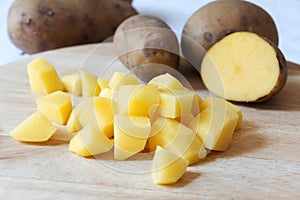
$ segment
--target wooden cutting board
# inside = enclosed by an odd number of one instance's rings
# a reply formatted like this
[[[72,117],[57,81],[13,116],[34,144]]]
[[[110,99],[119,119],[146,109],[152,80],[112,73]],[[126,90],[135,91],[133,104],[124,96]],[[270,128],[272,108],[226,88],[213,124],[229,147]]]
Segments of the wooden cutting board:
[[[134,199],[201,199],[205,198],[230,199],[275,199],[300,199],[300,66],[289,63],[289,75],[287,84],[281,93],[269,101],[261,104],[240,105],[244,114],[243,128],[235,133],[229,150],[223,153],[212,152],[202,163],[189,167],[186,173],[178,183],[170,186],[160,186],[152,183],[150,171],[152,154],[141,153],[125,161],[114,161],[111,152],[94,158],[82,158],[68,151],[68,141],[73,135],[67,133],[63,127],[47,143],[37,144],[20,143],[9,136],[9,131],[36,110],[34,99],[38,96],[30,92],[26,69],[26,64],[35,57],[42,56],[47,59],[57,67],[60,75],[78,72],[80,68],[95,73],[99,76],[109,77],[114,71],[121,71],[125,70],[116,58],[112,44],[106,43],[99,46],[93,45],[74,47],[51,51],[31,56],[0,67],[0,108],[1,112],[0,129],[0,199],[30,199],[34,198],[43,199]],[[194,89],[203,97],[210,95],[204,89],[196,72],[189,67],[183,74],[187,77]]]

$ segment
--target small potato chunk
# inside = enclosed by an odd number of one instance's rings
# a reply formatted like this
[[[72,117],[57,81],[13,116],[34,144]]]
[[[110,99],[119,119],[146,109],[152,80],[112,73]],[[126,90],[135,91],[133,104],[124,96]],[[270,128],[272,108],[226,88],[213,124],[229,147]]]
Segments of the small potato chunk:
[[[100,89],[97,83],[97,76],[94,75],[90,73],[81,71],[80,73],[80,77],[82,82],[82,96],[85,97],[89,97],[98,96],[100,92]]]
[[[159,91],[156,87],[148,85],[127,85],[125,86],[120,87],[118,93],[118,98],[119,112],[120,114],[124,114],[140,116],[150,116],[153,107],[159,104],[160,100],[160,95]]]
[[[66,126],[67,126],[67,130],[71,133],[81,130],[83,128],[79,120],[79,118],[81,114],[84,109],[89,107],[92,103],[91,103],[93,99],[92,98],[88,98],[81,101],[81,102],[74,107],[71,113]]]
[[[100,97],[104,97],[112,100],[114,97],[114,95],[115,91],[110,88],[103,88],[100,93],[99,96]]]
[[[70,142],[69,146],[69,150],[79,155],[84,157],[96,155],[106,152],[110,151],[113,146],[113,143],[106,136],[103,132],[97,130],[90,126],[87,126],[80,130],[76,136],[74,136]]]
[[[239,118],[236,128],[236,129],[240,129],[242,126],[242,121],[243,117],[241,109],[235,105],[221,98],[215,98],[207,97],[202,103],[200,107],[200,109],[201,111],[207,108],[216,109],[214,108],[219,107],[219,109],[223,109],[223,110],[227,109],[231,109],[235,111],[238,114]]]
[[[151,125],[149,117],[139,116],[118,115],[114,115],[114,144],[115,142],[114,151],[114,159],[119,160],[124,160],[133,155],[143,150],[144,149],[148,138],[151,131]]]
[[[178,79],[168,73],[167,73],[155,77],[148,82],[149,85],[153,85],[159,87],[161,89],[174,90],[172,89],[179,90],[184,90],[184,87]]]
[[[116,90],[120,88],[121,86],[128,85],[135,85],[139,84],[139,81],[135,75],[128,74],[117,72],[115,72],[109,82],[109,87],[114,90]]]
[[[77,73],[75,74],[71,74],[63,76],[61,80],[64,86],[65,91],[66,91],[77,96],[81,96],[82,94],[82,82],[79,74]]]
[[[44,95],[46,95],[58,90],[63,90],[63,85],[57,74],[55,67],[49,63],[49,62],[42,58],[37,58],[30,62],[27,66],[27,71],[31,88],[32,91],[39,94]]]
[[[109,88],[109,80],[104,79],[102,78],[98,78],[97,81],[98,86],[99,86],[101,91],[105,88]]]
[[[25,120],[11,131],[10,134],[14,139],[24,142],[44,142],[46,141],[56,132],[57,128],[39,111],[37,111]]]
[[[160,103],[162,110],[162,116],[174,119],[187,114],[191,112],[194,99],[194,93],[190,91],[176,90],[169,91],[165,90],[167,91],[161,91],[160,94]]]
[[[66,93],[60,91],[56,91],[46,96],[43,96],[36,99],[37,108],[51,121],[62,125],[66,124],[72,111],[72,105],[70,96]]]
[[[151,171],[152,179],[154,183],[159,184],[169,184],[176,183],[183,175],[186,171],[187,168],[190,162],[158,146],[155,152],[155,154],[152,162]]]
[[[196,132],[205,145],[205,147],[211,150],[224,151],[228,148],[238,121],[239,117],[236,112],[230,109],[222,109],[218,108],[210,109],[212,108],[207,108],[200,113],[190,124],[189,127]]]

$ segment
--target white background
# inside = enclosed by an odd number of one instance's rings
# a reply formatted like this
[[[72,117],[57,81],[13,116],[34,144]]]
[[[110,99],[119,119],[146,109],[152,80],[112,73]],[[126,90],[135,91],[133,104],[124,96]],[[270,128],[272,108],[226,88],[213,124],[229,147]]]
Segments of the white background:
[[[248,0],[251,2],[255,3],[265,9],[274,19],[279,32],[279,46],[289,61],[300,63],[300,0]],[[150,14],[159,17],[169,24],[172,29],[177,32],[181,32],[186,21],[192,14],[192,13],[205,4],[212,1],[208,0],[133,0],[133,6],[142,14]],[[7,17],[9,8],[13,1],[14,0],[2,0],[0,6],[0,65],[13,61],[22,57],[21,54],[22,52],[13,45],[10,41],[7,34]]]

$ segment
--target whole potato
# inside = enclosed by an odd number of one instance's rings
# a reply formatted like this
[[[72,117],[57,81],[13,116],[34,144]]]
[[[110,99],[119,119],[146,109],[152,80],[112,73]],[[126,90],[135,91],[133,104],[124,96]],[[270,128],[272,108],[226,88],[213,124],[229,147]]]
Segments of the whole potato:
[[[8,31],[10,38],[14,44],[26,53],[33,53],[61,47],[80,44],[100,42],[113,35],[114,32],[118,25],[125,19],[137,13],[130,3],[123,0],[54,0],[15,0],[10,9],[8,17]]]
[[[136,15],[127,19],[123,22],[120,25],[117,29],[114,36],[114,44],[118,53],[119,58],[124,65],[135,73],[141,80],[147,81],[156,76],[168,72],[170,73],[170,69],[177,69],[179,64],[179,46],[177,38],[175,34],[165,22],[158,18],[152,16]]]
[[[189,62],[190,62],[199,70],[203,56],[210,47],[225,36],[233,32],[242,31],[247,31],[252,32],[267,38],[275,44],[278,45],[278,34],[276,26],[272,18],[268,13],[258,6],[248,2],[237,0],[225,0],[223,1],[215,1],[208,4],[198,10],[189,18],[184,27],[181,40],[181,46],[183,54]]]

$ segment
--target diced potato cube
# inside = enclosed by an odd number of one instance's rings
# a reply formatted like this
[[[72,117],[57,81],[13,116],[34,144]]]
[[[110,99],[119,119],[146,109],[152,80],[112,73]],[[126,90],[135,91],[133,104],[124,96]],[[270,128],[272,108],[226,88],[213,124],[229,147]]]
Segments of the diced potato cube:
[[[88,98],[81,101],[81,102],[74,107],[71,113],[67,123],[67,130],[71,133],[76,132],[82,129],[83,128],[79,120],[81,113],[85,108],[87,108],[92,105],[93,98]]]
[[[201,105],[203,101],[202,99],[198,94],[194,93],[194,99],[193,101],[191,113],[195,116],[196,116],[200,113]]]
[[[176,120],[186,126],[188,126],[191,121],[195,118],[193,114],[192,113],[188,113],[184,115],[177,118],[176,119]]]
[[[155,154],[152,162],[151,171],[152,179],[154,183],[159,184],[171,184],[177,182],[183,175],[186,171],[187,168],[190,162],[158,146],[155,152]]]
[[[204,146],[201,141],[197,136],[196,132],[187,127],[175,120],[171,119],[158,118],[152,126],[151,135],[149,139],[149,150],[154,151],[158,145],[173,153],[189,161],[190,164],[194,164],[200,160],[199,156],[200,150],[202,154],[205,150]]]
[[[27,70],[29,78],[30,85],[32,91],[42,95],[46,95],[58,90],[64,90],[63,85],[57,74],[56,70],[53,65],[52,66],[49,62],[42,58],[37,58],[27,65]]]
[[[218,109],[223,109],[223,110],[227,109],[231,109],[235,111],[238,114],[239,118],[236,128],[236,129],[240,129],[242,126],[242,121],[243,117],[241,109],[235,105],[221,98],[217,98],[207,97],[202,103],[200,109],[201,111],[205,109],[205,108],[209,108],[216,109],[214,108],[218,107]]]
[[[36,99],[37,108],[51,121],[62,125],[66,124],[70,115],[72,111],[72,105],[71,100],[69,94],[60,91],[56,91],[46,96],[43,96]]]
[[[204,109],[190,124],[189,127],[195,131],[204,143],[206,148],[212,150],[221,151],[225,151],[228,147],[232,138],[234,131],[238,121],[239,117],[234,111],[230,109],[225,110],[216,108],[213,109],[209,108]]]
[[[120,114],[124,114],[142,116],[150,116],[153,106],[155,106],[159,104],[160,99],[160,95],[159,91],[156,87],[148,85],[126,85],[119,88],[118,95],[117,100],[118,98],[119,112]]]
[[[114,90],[116,90],[120,88],[121,86],[126,85],[134,85],[139,84],[139,82],[136,76],[129,74],[122,73],[118,72],[115,72],[109,82],[109,87]]]
[[[100,97],[104,97],[109,99],[113,99],[114,95],[114,93],[115,91],[110,88],[103,88],[100,93],[99,96]]]
[[[95,129],[90,126],[87,126],[80,130],[76,136],[74,136],[70,142],[69,146],[69,150],[79,155],[84,157],[96,155],[106,152],[110,151],[113,147],[113,143],[108,139],[104,133]]]
[[[56,132],[57,128],[39,111],[37,111],[21,123],[10,132],[10,135],[17,140],[24,142],[42,142],[46,141]]]
[[[98,78],[97,81],[97,83],[101,91],[105,88],[109,88],[109,80],[104,79],[102,78]]]
[[[192,105],[194,100],[194,96],[193,92],[189,91],[174,90],[170,91],[161,91],[160,94],[160,104],[163,111],[162,114],[164,117],[171,118],[175,119],[175,118],[186,115],[186,114],[191,113]]]
[[[118,115],[114,115],[114,143],[115,141],[114,150],[114,158],[117,160],[124,160],[133,155],[141,151],[145,148],[146,142],[151,130],[151,125],[149,117],[139,116]]]
[[[64,86],[65,91],[66,91],[77,96],[81,96],[82,94],[82,83],[80,77],[81,76],[77,73],[78,74],[71,74],[63,76],[61,80]]]
[[[163,90],[167,89],[168,90],[174,90],[172,89],[179,90],[184,90],[184,86],[180,83],[180,81],[173,76],[168,73],[167,73],[155,77],[148,82],[149,85],[153,85],[158,87]]]
[[[106,134],[106,136],[110,138],[113,136],[114,136],[114,115],[117,110],[117,104],[112,100],[107,98],[101,97],[96,97],[94,100],[94,110],[96,118],[97,123],[101,131]]]
[[[100,92],[100,89],[97,83],[97,76],[96,76],[92,74],[87,72],[82,71],[80,72],[80,76],[82,83],[82,96],[85,97],[89,97],[98,96]]]

